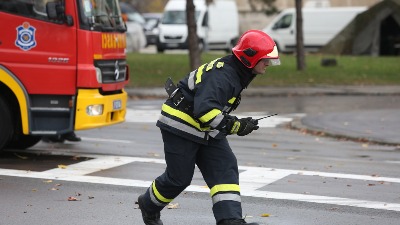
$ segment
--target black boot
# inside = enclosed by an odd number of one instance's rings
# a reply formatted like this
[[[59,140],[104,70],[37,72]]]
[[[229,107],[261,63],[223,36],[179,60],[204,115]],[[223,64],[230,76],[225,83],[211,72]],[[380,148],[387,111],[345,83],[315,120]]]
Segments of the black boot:
[[[65,139],[60,135],[57,135],[53,136],[46,136],[42,137],[42,141],[48,143],[64,143]]]
[[[73,132],[65,134],[63,136],[64,139],[72,142],[77,142],[81,141],[81,138],[77,136],[75,136],[77,135]]]
[[[217,223],[219,224],[216,225],[260,225],[257,223],[248,223],[243,219],[226,219],[228,220],[223,220]]]
[[[143,200],[144,196],[142,195],[141,194],[138,198],[138,204],[141,211],[143,220],[145,224],[146,225],[163,225],[163,223],[160,219],[160,212],[156,213],[150,214],[152,213],[147,213],[144,209],[143,204],[144,206]]]

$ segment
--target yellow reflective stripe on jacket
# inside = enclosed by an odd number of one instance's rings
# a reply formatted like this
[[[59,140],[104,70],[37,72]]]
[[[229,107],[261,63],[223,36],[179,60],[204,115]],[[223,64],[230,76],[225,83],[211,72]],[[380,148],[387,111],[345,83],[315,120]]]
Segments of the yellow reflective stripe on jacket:
[[[212,110],[206,114],[199,118],[199,119],[202,123],[206,123],[213,119],[218,115],[221,114],[221,110],[218,109],[214,109]]]
[[[172,202],[174,200],[172,199],[168,199],[162,196],[157,189],[155,185],[155,182],[152,183],[152,188],[155,195],[157,199],[163,202],[168,203]]]
[[[233,191],[240,192],[240,186],[237,184],[218,184],[220,185],[215,185],[215,186],[211,188],[210,193],[211,196],[213,196],[217,193],[220,192],[224,192]]]
[[[186,124],[186,123],[178,121],[178,120],[170,118],[164,115],[160,115],[158,122],[162,123],[168,126],[172,127],[176,129],[192,135],[199,138],[204,139],[206,134],[204,131],[201,131],[192,126]]]
[[[237,97],[232,97],[228,102],[228,103],[233,104],[235,102],[236,98]]]
[[[204,64],[198,68],[197,71],[196,76],[196,80],[195,84],[197,84],[201,82],[201,78],[203,73],[203,70],[205,66],[206,65],[208,64]]]
[[[195,121],[192,117],[187,114],[183,112],[178,110],[171,107],[166,104],[163,104],[162,107],[162,111],[163,111],[171,115],[179,118],[190,124],[200,130],[202,130],[199,123]]]
[[[213,121],[209,124],[212,128],[216,128],[221,122],[224,118],[224,115],[221,113],[219,114],[215,117],[214,117]]]
[[[221,58],[218,58],[214,60],[207,64],[209,65],[206,67],[206,71],[208,71],[212,69],[214,65],[215,62]]]

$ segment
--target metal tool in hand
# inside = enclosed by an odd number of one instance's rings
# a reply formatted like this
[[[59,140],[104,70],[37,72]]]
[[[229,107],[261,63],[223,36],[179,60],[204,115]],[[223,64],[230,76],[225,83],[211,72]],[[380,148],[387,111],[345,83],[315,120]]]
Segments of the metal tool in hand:
[[[270,117],[278,115],[279,114],[271,114],[273,115],[269,115],[261,118],[255,119],[253,120],[257,121]]]

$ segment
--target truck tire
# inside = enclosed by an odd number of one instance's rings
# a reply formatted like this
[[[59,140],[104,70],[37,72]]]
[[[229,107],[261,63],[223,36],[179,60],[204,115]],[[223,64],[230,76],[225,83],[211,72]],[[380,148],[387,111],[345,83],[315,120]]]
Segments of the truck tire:
[[[0,145],[0,150],[2,150],[6,145],[9,141],[11,137],[13,132],[13,128],[12,119],[8,104],[6,103],[4,99],[0,97]]]
[[[13,140],[12,140],[7,144],[6,148],[13,149],[17,149],[22,150],[31,147],[35,145],[40,141],[42,137],[40,136],[35,136],[19,134],[19,135],[14,136]]]
[[[157,53],[164,53],[164,49],[165,50],[161,45],[157,45]]]
[[[13,118],[13,114],[11,112],[9,105],[1,96],[0,99],[0,128],[1,126],[0,133],[0,150],[5,148],[20,149],[25,149],[30,147],[36,144],[41,140],[41,136],[37,136],[23,135],[20,130],[17,126],[20,126],[18,122]]]

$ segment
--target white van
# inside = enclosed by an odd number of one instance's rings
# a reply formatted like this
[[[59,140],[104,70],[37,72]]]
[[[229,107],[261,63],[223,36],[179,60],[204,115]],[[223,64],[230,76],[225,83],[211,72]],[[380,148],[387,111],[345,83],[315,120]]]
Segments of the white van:
[[[325,7],[321,8],[302,8],[303,22],[303,37],[305,50],[311,52],[317,51],[326,44],[349,23],[351,22],[356,15],[366,10],[366,7]],[[273,38],[281,52],[292,52],[296,51],[296,12],[294,8],[288,8],[290,9],[283,10],[263,31]]]
[[[205,48],[211,50],[222,49],[228,51],[235,45],[239,35],[239,19],[238,12],[235,0],[214,0],[214,2],[207,7],[205,1],[206,0],[194,0],[195,8],[195,13],[197,28],[197,33],[200,43],[199,42],[200,48]],[[186,0],[169,0],[165,7],[162,19],[159,25],[159,37],[157,45],[157,51],[162,52],[167,49],[187,49],[188,45],[188,36],[186,20]]]

